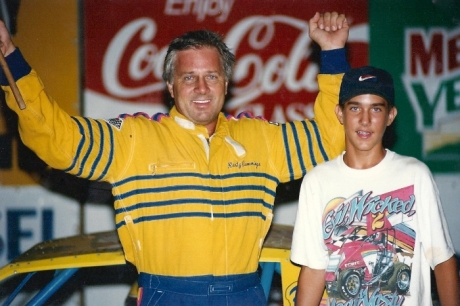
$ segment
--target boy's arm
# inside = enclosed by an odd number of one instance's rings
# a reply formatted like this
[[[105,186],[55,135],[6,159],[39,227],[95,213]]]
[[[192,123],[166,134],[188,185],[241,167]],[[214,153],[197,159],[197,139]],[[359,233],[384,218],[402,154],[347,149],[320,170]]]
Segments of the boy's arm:
[[[296,306],[318,306],[321,301],[325,287],[325,270],[312,269],[306,266],[302,266],[299,276],[298,281],[296,296]]]
[[[292,240],[291,253],[291,261],[297,264],[301,267],[296,292],[296,305],[312,305],[319,306],[325,289],[325,270],[328,264],[328,250],[324,242],[322,226],[323,221],[322,216],[324,209],[318,187],[321,183],[321,179],[316,176],[317,171],[313,171],[306,175],[303,180],[299,194],[299,200],[294,228]]]
[[[434,272],[436,280],[436,284],[441,305],[444,306],[456,306],[460,305],[459,286],[459,273],[457,265],[457,259],[453,256],[449,259],[439,264],[434,268]]]

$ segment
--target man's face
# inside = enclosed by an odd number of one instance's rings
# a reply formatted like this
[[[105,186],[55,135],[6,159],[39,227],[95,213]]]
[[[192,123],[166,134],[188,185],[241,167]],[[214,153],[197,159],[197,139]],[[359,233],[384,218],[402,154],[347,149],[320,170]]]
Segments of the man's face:
[[[339,106],[336,107],[336,113],[339,120],[344,126],[346,138],[346,152],[354,151],[356,153],[365,151],[370,152],[383,149],[382,139],[387,126],[391,125],[397,113],[396,107],[389,108],[388,102],[380,96],[369,94],[364,94],[352,98],[344,103],[343,108]]]
[[[167,83],[168,89],[175,102],[177,110],[195,124],[207,127],[210,136],[213,134],[215,129],[219,112],[222,110],[228,83],[225,79],[224,72],[217,49],[213,48],[204,47],[199,49],[191,49],[179,51],[176,56],[173,84]]]

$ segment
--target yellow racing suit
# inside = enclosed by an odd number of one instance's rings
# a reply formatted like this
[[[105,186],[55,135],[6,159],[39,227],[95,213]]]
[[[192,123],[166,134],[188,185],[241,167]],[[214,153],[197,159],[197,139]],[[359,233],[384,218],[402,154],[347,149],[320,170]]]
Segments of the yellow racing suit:
[[[139,272],[173,276],[226,275],[256,272],[263,242],[272,221],[276,188],[281,183],[300,178],[316,165],[339,155],[344,148],[344,132],[335,115],[334,108],[337,103],[342,74],[319,74],[318,79],[320,92],[314,104],[314,120],[296,121],[283,124],[273,123],[244,113],[238,118],[220,113],[214,135],[208,135],[206,128],[192,123],[173,107],[169,114],[122,116],[108,121],[67,115],[44,90],[43,84],[34,70],[30,68],[17,49],[7,58],[26,104],[25,110],[19,110],[9,87],[2,81],[8,105],[19,115],[19,129],[22,141],[50,166],[86,179],[109,182],[113,188],[116,227],[127,259],[135,265]]]

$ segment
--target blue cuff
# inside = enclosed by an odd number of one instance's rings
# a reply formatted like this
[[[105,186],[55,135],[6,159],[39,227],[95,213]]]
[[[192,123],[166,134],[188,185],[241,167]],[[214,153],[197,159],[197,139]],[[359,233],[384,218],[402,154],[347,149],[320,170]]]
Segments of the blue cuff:
[[[350,66],[347,60],[346,55],[346,48],[341,48],[339,49],[335,49],[331,50],[321,51],[320,56],[321,57],[320,72],[322,74],[335,74],[344,73],[350,70]]]
[[[24,58],[18,47],[14,51],[5,58],[8,66],[15,81],[16,81],[23,77],[27,75],[31,72],[31,68]],[[0,69],[0,83],[3,87],[9,85],[8,81],[2,69]]]

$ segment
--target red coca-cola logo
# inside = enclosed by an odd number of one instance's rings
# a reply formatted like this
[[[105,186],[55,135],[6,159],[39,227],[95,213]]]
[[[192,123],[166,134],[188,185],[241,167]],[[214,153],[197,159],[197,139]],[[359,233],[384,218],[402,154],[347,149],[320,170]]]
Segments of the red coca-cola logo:
[[[162,11],[156,0],[154,5],[149,1],[139,1],[135,8],[111,1],[104,0],[102,4],[98,2],[85,5],[85,59],[87,103],[94,109],[96,101],[106,100],[113,101],[114,108],[123,112],[123,105],[139,104],[146,108],[154,104],[164,106],[165,96],[165,88],[161,77],[164,58],[169,41],[173,38],[189,30],[204,28],[214,30],[223,35],[226,42],[236,55],[237,60],[225,110],[231,113],[237,113],[243,110],[251,110],[254,114],[279,122],[312,116],[312,103],[318,91],[316,77],[319,68],[317,60],[319,52],[313,46],[308,35],[308,20],[315,12],[315,2],[307,10],[303,1],[288,2],[291,8],[275,3],[271,9],[262,1],[251,2],[267,7],[262,8],[253,5],[244,10],[231,0],[190,2],[177,0],[164,1]],[[350,57],[353,66],[363,65],[367,63],[367,34],[363,27],[367,27],[367,6],[361,10],[353,11],[353,15],[348,17],[354,34],[350,35],[350,49],[362,55],[356,58]],[[101,14],[99,10],[103,6],[107,14]],[[317,1],[316,6],[324,1]]]

